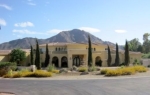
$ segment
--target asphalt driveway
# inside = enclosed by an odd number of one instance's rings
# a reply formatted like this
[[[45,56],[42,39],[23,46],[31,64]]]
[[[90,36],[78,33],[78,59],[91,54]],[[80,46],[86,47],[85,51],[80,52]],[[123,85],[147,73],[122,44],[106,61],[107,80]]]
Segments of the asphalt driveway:
[[[109,78],[107,79],[101,79],[83,80],[61,80],[35,79],[0,79],[0,92],[12,92],[16,94],[17,95],[150,95],[150,77],[141,78],[124,78],[118,79],[120,78],[114,79]]]

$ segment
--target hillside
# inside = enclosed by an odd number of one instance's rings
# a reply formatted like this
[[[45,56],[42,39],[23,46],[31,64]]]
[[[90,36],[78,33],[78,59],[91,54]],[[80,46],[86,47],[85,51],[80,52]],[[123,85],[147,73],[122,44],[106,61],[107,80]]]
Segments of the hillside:
[[[114,45],[114,44],[108,41],[104,41],[97,37],[96,37],[93,35],[85,31],[77,29],[72,29],[74,30],[67,31],[63,31],[54,36],[51,37],[46,39],[38,39],[39,44],[43,44],[53,42],[72,42],[83,43],[87,43],[88,41],[88,35],[90,35],[92,43],[98,43],[109,44]],[[36,38],[26,37],[27,38],[13,40],[11,41],[0,44],[0,49],[3,50],[10,49],[19,48],[26,49],[30,48],[30,44],[34,45],[35,43]]]

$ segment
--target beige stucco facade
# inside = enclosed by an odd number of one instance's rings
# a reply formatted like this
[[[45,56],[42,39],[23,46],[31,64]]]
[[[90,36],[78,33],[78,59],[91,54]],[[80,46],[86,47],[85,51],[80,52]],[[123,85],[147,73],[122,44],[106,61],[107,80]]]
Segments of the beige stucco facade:
[[[53,64],[57,67],[66,67],[70,68],[74,65],[78,66],[83,65],[81,64],[87,65],[88,61],[88,44],[82,43],[49,43],[48,46],[49,50],[50,60],[49,64]],[[93,65],[99,65],[97,66],[107,67],[107,60],[108,56],[107,49],[107,45],[101,44],[92,44],[92,53]],[[10,59],[9,52],[10,54],[11,50],[0,50],[0,62],[8,62]],[[143,55],[139,52],[130,52],[130,63],[134,63],[132,62],[136,59],[141,60],[141,55]],[[38,46],[40,47],[41,55],[40,54],[41,63],[44,63],[45,59],[45,56],[46,44],[45,44]],[[24,66],[27,66],[30,62],[30,49],[23,49],[26,53],[26,60],[20,63]],[[112,63],[111,64],[115,63],[115,51],[114,46],[110,46],[112,59]],[[119,50],[120,64],[124,62],[124,51],[121,50],[120,52]],[[35,49],[35,45],[33,48]]]
[[[63,67],[63,64],[68,64],[64,66],[70,68],[74,65],[78,66],[83,65],[81,64],[87,65],[88,61],[88,44],[82,43],[49,43],[48,45],[50,57],[50,64],[55,64],[57,68],[58,67]],[[92,44],[92,51],[93,65],[96,65],[99,60],[103,61],[98,66],[107,67],[107,60],[108,56],[107,49],[107,45],[101,44]],[[141,53],[139,52],[130,52],[130,63],[134,63],[132,62],[136,59],[140,60],[141,58]],[[44,54],[41,54],[41,62],[44,62],[45,58],[45,50],[46,44],[42,44],[44,45],[40,45],[41,52]],[[112,59],[112,63],[111,64],[115,63],[115,55],[114,46],[110,46]],[[124,62],[124,51],[119,51],[120,63],[120,64]]]

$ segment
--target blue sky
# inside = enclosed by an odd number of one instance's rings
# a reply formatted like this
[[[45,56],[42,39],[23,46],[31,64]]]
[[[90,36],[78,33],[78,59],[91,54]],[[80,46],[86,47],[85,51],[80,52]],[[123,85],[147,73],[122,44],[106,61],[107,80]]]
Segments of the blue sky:
[[[61,31],[65,30],[80,29],[84,30],[100,38],[105,41],[110,41],[114,43],[116,43],[116,42],[120,45],[124,45],[126,39],[130,40],[134,38],[138,38],[140,42],[143,42],[142,38],[144,33],[150,32],[150,0],[0,0],[0,23],[1,27],[0,42],[1,43],[21,38],[27,37],[48,38],[55,35]]]

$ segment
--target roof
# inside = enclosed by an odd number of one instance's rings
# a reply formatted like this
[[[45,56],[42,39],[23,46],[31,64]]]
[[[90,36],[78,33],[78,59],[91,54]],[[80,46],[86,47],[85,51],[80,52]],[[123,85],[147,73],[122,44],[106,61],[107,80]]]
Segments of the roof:
[[[82,43],[70,42],[56,42],[52,43],[48,43],[48,46],[65,46],[69,44],[82,44],[87,45],[89,43]],[[94,45],[104,45],[106,44],[95,43],[91,43]],[[46,44],[40,44],[42,45],[38,45],[41,46],[46,46]]]
[[[12,50],[0,50],[0,55],[9,55],[7,54],[11,53]],[[26,52],[30,52],[30,49],[20,49]]]

